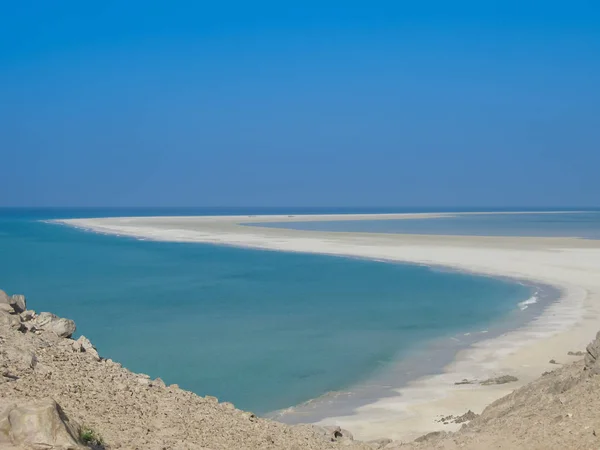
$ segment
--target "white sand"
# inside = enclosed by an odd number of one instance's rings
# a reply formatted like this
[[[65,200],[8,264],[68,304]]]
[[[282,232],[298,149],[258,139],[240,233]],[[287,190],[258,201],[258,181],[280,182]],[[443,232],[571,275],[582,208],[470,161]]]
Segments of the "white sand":
[[[448,216],[444,214],[381,215],[225,217],[182,217],[79,219],[61,221],[66,224],[99,232],[159,240],[224,244],[256,248],[353,256],[447,266],[476,273],[526,279],[559,287],[563,293],[561,299],[546,309],[543,314],[526,327],[477,344],[465,351],[439,375],[418,380],[398,392],[398,396],[385,398],[357,409],[354,415],[327,419],[322,423],[339,425],[352,431],[357,438],[366,440],[384,437],[408,440],[432,430],[454,430],[460,425],[443,425],[434,420],[441,415],[461,415],[468,409],[479,412],[489,403],[555,367],[548,361],[569,362],[575,359],[566,355],[568,351],[582,350],[600,328],[600,241],[565,238],[432,236],[388,234],[318,232],[244,226],[238,223],[286,221],[433,218]],[[519,382],[499,386],[453,385],[457,380],[479,378],[510,374],[519,377]]]

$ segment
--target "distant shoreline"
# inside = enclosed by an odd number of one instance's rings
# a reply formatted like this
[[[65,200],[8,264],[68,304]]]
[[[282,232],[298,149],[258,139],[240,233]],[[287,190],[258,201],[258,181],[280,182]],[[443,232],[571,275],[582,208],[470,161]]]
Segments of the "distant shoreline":
[[[547,238],[398,235],[363,233],[334,233],[240,226],[240,223],[279,221],[300,221],[298,216],[215,216],[211,217],[159,217],[58,220],[51,221],[97,232],[146,239],[182,242],[201,242],[264,249],[361,257],[439,266],[487,275],[529,280],[556,287],[563,292],[561,298],[549,306],[527,326],[508,332],[497,338],[478,342],[460,353],[442,374],[420,379],[398,392],[397,396],[385,398],[359,408],[350,416],[326,418],[321,423],[336,424],[352,430],[358,438],[368,439],[384,435],[399,439],[407,439],[435,429],[453,430],[433,422],[434,415],[463,413],[462,408],[481,409],[490,402],[535,378],[548,368],[548,361],[553,355],[584,347],[590,335],[595,332],[599,300],[595,290],[594,270],[600,260],[600,243],[571,238]],[[440,215],[431,214],[339,215],[304,216],[300,220],[329,220],[333,218],[347,220],[369,220],[447,217],[455,214],[445,213]],[[463,378],[478,377],[505,373],[515,374],[519,381],[508,386],[455,386],[454,382]]]

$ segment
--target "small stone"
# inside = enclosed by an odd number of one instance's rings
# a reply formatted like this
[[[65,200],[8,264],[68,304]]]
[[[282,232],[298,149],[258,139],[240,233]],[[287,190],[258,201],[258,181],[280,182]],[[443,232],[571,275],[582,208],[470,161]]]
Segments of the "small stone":
[[[570,351],[566,354],[569,356],[584,356],[585,354],[585,352],[581,351],[575,351],[577,352]]]
[[[555,361],[557,360],[552,359],[548,362],[551,364],[559,364]]]

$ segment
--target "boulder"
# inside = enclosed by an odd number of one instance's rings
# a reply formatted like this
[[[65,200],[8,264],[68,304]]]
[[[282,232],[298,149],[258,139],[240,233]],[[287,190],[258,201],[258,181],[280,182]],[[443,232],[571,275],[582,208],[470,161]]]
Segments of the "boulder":
[[[20,314],[26,310],[26,303],[25,296],[23,295],[13,295],[10,299],[10,303],[13,307],[16,313]]]
[[[40,401],[22,404],[10,404],[0,411],[0,448],[10,445],[38,449],[81,449],[85,448],[79,437],[80,433],[79,425],[69,420],[58,404],[53,399],[45,399]]]
[[[591,371],[592,374],[600,374],[600,366],[598,360],[600,357],[600,331],[596,334],[596,338],[586,347],[586,354],[584,359],[585,369]]]
[[[69,319],[61,318],[51,313],[46,312],[42,312],[33,320],[35,327],[42,330],[51,331],[60,337],[67,338],[71,337],[76,329],[75,322]]]

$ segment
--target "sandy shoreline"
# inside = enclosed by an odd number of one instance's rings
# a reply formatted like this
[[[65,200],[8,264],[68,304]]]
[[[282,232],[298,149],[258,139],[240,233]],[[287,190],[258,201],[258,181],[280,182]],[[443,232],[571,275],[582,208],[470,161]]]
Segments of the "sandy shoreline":
[[[200,242],[266,249],[361,257],[449,267],[481,274],[529,280],[558,287],[564,294],[529,325],[496,338],[481,341],[461,353],[441,374],[420,379],[398,391],[396,396],[385,398],[359,408],[350,416],[326,418],[323,423],[340,425],[351,430],[360,439],[387,437],[407,440],[436,429],[452,430],[452,426],[439,424],[433,420],[441,414],[462,414],[469,408],[479,413],[487,404],[539,376],[546,370],[554,368],[548,361],[571,362],[566,351],[583,349],[598,328],[600,311],[600,241],[566,238],[474,237],[460,236],[435,236],[321,232],[242,226],[238,223],[311,220],[361,220],[447,217],[455,214],[409,214],[316,216],[211,217],[72,219],[58,222],[98,232],[148,239],[187,242]],[[517,376],[520,382],[501,386],[453,385],[456,381],[466,378],[484,378],[508,373]]]

